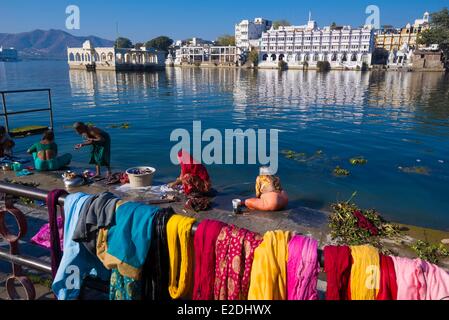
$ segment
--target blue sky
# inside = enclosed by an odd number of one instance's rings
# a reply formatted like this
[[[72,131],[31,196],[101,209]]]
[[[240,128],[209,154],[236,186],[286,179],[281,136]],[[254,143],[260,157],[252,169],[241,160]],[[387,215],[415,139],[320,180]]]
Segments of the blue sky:
[[[242,19],[258,17],[265,17],[273,20],[286,19],[295,24],[304,24],[308,17],[309,9],[320,26],[327,25],[334,21],[340,24],[358,26],[363,24],[366,18],[365,9],[370,4],[379,6],[381,13],[381,25],[388,24],[401,26],[422,16],[424,11],[434,12],[449,5],[449,0],[353,0],[349,1],[341,0],[288,0],[276,1],[260,0],[256,1],[248,0],[237,1],[231,0],[222,1],[204,0],[123,0],[119,1],[79,0],[0,0],[0,33],[7,32],[14,33],[28,31],[35,29],[65,29],[65,8],[71,4],[79,6],[81,13],[81,30],[69,31],[76,35],[96,35],[113,40],[117,34],[115,24],[119,23],[119,34],[130,38],[134,41],[144,41],[163,34],[175,39],[183,39],[195,36],[208,39],[213,39],[222,34],[233,34],[234,24]]]

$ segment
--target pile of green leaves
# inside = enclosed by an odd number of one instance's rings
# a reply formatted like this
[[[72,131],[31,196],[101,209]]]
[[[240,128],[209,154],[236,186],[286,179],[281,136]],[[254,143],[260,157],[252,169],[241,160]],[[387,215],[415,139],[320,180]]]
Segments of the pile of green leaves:
[[[342,177],[348,176],[350,175],[350,171],[346,169],[344,169],[339,166],[337,166],[334,170],[333,172],[335,176]]]
[[[419,240],[410,247],[416,253],[419,258],[427,261],[434,264],[438,264],[441,259],[449,258],[449,250],[445,245],[441,244],[432,244],[426,241]]]
[[[353,203],[349,202],[343,202],[332,205],[333,212],[329,218],[329,226],[331,230],[331,234],[332,240],[336,241],[339,245],[348,245],[352,246],[357,245],[371,245],[379,249],[382,249],[381,239],[396,239],[400,234],[399,226],[389,223],[374,210],[362,210]],[[357,217],[353,214],[358,211],[370,221],[378,230],[378,235],[374,236],[368,231],[359,227]]]

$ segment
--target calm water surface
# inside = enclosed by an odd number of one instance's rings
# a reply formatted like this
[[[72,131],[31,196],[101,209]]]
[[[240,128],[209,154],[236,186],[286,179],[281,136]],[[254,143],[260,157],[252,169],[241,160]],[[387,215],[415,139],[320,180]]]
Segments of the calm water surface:
[[[171,164],[168,154],[171,148],[170,133],[176,128],[192,129],[192,121],[201,119],[203,128],[232,129],[260,128],[281,130],[279,148],[307,154],[308,161],[299,162],[280,157],[280,176],[292,200],[292,205],[326,209],[335,201],[349,199],[354,191],[358,192],[357,201],[361,206],[378,208],[387,218],[400,222],[449,230],[449,76],[439,73],[381,73],[333,72],[322,74],[312,72],[290,71],[281,73],[272,70],[262,71],[198,69],[170,69],[156,73],[128,73],[69,71],[65,61],[23,62],[15,63],[0,63],[0,90],[50,87],[53,91],[57,137],[61,151],[72,152],[77,163],[87,162],[88,150],[73,153],[73,145],[80,140],[68,127],[75,121],[89,121],[103,128],[122,122],[130,122],[130,130],[108,129],[113,139],[112,161],[115,169],[125,169],[132,166],[146,164],[155,166],[158,170],[157,181],[167,181],[177,176],[179,169]],[[258,171],[258,166],[211,166],[210,171],[215,187],[225,196],[249,196],[253,191],[253,184]],[[46,105],[45,97],[37,95],[9,96],[8,102],[13,110]],[[12,118],[13,127],[25,124],[47,123],[47,114]],[[351,177],[335,178],[331,172],[338,165],[351,170]],[[347,161],[353,156],[364,156],[369,162],[366,166],[352,167]],[[430,174],[422,175],[402,172],[399,168],[416,167],[425,167]],[[18,150],[23,152],[37,137],[18,141]],[[324,151],[321,157],[311,157],[319,150]]]

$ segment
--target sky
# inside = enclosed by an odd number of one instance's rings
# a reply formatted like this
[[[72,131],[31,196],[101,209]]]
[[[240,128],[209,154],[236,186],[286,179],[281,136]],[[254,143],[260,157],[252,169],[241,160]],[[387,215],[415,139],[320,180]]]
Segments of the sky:
[[[256,17],[262,17],[272,20],[285,19],[296,25],[306,24],[310,10],[313,18],[320,27],[335,22],[340,25],[362,26],[367,18],[365,11],[368,5],[377,5],[380,9],[381,25],[403,26],[422,16],[425,11],[434,12],[449,6],[449,0],[315,0],[284,0],[280,1],[266,0],[217,1],[209,0],[123,0],[119,1],[113,0],[106,1],[92,0],[0,0],[0,33],[16,33],[30,31],[36,29],[63,29],[75,35],[94,35],[109,39],[115,39],[117,35],[127,37],[135,42],[148,40],[160,35],[167,35],[175,40],[196,37],[213,40],[222,34],[234,34],[234,25],[243,19],[252,19]],[[80,10],[80,30],[66,30],[66,7],[70,5],[77,5]]]

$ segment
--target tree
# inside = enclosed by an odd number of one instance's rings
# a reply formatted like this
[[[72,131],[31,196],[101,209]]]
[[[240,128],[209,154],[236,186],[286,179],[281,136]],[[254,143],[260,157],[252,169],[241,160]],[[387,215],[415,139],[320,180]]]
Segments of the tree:
[[[231,35],[222,35],[224,36],[220,36],[216,41],[216,45],[221,46],[235,46],[236,44],[235,37]]]
[[[333,22],[330,27],[331,30],[335,30],[337,27],[337,26],[336,22]]]
[[[257,66],[259,62],[259,53],[258,49],[254,48],[252,48],[249,54],[248,60],[255,66]]]
[[[273,28],[275,29],[279,29],[279,27],[284,26],[291,26],[291,23],[288,21],[284,19],[280,20],[278,20],[273,22]]]
[[[431,17],[430,26],[431,28],[426,30],[421,33],[418,39],[418,44],[429,46],[433,44],[438,44],[443,53],[445,62],[449,61],[449,9],[445,8],[438,12],[432,13]]]
[[[134,47],[134,48],[139,50],[140,48],[144,46],[144,44],[140,42],[139,42],[135,44]]]
[[[168,51],[169,47],[175,42],[173,40],[166,36],[160,36],[158,37],[146,42],[145,46],[148,48],[153,48],[157,50],[164,51]]]
[[[122,37],[120,37],[116,39],[114,46],[116,48],[132,48],[133,46],[133,45],[130,39]]]

